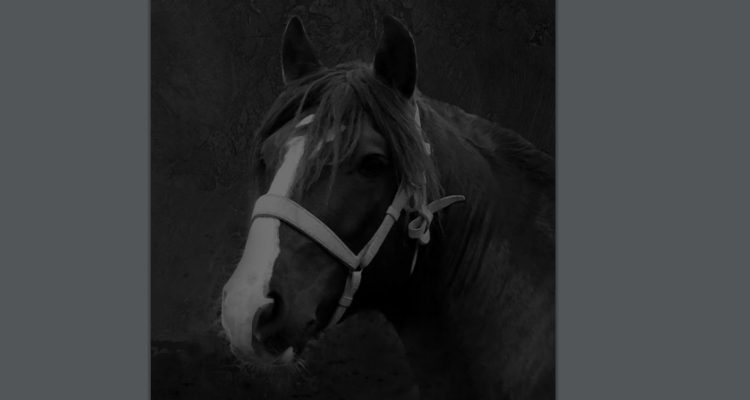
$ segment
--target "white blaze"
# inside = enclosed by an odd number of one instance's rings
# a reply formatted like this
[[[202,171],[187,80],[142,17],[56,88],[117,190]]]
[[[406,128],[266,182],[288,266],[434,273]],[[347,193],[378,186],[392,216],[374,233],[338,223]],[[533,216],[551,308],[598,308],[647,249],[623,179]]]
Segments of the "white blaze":
[[[267,297],[274,265],[280,251],[279,233],[280,221],[273,218],[259,217],[252,223],[242,258],[232,276],[224,287],[226,296],[223,301],[222,310],[222,325],[233,345],[247,352],[251,350],[252,323],[257,310],[264,305],[274,301]],[[305,137],[299,136],[291,139],[286,146],[287,150],[280,167],[273,179],[268,193],[285,197],[289,195],[305,146]]]

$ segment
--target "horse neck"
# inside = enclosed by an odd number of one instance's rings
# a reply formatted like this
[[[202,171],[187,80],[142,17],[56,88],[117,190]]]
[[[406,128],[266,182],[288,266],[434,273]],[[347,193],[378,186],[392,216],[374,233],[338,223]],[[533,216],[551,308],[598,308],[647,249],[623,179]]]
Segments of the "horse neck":
[[[554,231],[554,203],[550,196],[550,188],[541,187],[502,154],[485,149],[461,135],[447,131],[431,135],[446,195],[461,194],[466,197],[466,203],[441,211],[432,229],[433,241],[422,254],[405,302],[412,305],[408,311],[401,311],[401,330],[423,338],[429,335],[445,352],[441,357],[463,370],[462,380],[470,379],[477,398],[502,398],[510,393],[531,395],[531,386],[540,380],[554,382]],[[439,123],[432,123],[433,130],[439,129]]]

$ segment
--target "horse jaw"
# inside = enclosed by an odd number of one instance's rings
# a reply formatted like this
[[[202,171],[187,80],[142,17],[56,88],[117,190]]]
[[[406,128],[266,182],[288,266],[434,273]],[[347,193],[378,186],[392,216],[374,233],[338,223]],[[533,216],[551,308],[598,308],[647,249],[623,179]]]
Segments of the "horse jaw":
[[[279,228],[280,221],[273,218],[259,217],[253,221],[242,257],[236,269],[224,287],[223,293],[221,322],[224,330],[237,356],[254,364],[280,365],[292,363],[295,351],[290,347],[277,358],[265,354],[259,349],[254,349],[252,344],[254,319],[257,312],[263,307],[274,302],[267,296],[275,262],[280,252]],[[305,147],[305,138],[297,136],[291,139],[286,146],[287,150],[280,167],[275,175],[268,193],[283,196],[288,196],[295,178],[296,172]]]

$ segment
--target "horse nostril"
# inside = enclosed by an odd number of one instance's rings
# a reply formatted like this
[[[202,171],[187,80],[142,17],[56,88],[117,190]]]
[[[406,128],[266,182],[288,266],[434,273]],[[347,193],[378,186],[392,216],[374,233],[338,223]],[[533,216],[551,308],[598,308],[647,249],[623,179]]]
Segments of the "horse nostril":
[[[274,303],[270,303],[265,305],[258,309],[254,317],[253,322],[253,326],[252,330],[254,339],[258,340],[262,340],[261,333],[261,329],[262,329],[269,325],[272,320],[273,310]]]
[[[253,320],[253,335],[255,340],[262,340],[267,336],[272,335],[274,331],[278,329],[279,324],[283,318],[283,309],[284,305],[281,298],[278,294],[272,292],[268,295],[272,300],[272,302],[264,305],[257,310]]]
[[[280,354],[287,350],[291,345],[288,336],[288,328],[284,325],[288,322],[286,318],[287,311],[285,302],[282,300],[281,296],[272,292],[269,296],[273,301],[264,305],[257,310],[253,318],[252,335],[251,341],[256,352],[260,352],[262,348],[272,354]]]

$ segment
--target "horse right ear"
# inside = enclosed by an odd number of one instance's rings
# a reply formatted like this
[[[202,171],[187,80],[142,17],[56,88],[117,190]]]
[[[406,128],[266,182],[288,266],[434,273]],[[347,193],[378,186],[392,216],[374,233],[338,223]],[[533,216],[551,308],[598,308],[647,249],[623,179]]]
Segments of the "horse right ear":
[[[316,55],[313,47],[307,35],[301,20],[296,15],[289,20],[284,32],[281,52],[283,81],[285,85],[303,77],[323,69],[323,66],[318,59]]]
[[[405,98],[410,99],[415,91],[417,76],[417,63],[416,50],[413,38],[407,29],[397,20],[387,15],[384,19],[384,30],[377,49],[373,65],[376,76],[384,83],[394,89],[398,90]]]

